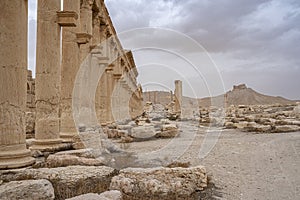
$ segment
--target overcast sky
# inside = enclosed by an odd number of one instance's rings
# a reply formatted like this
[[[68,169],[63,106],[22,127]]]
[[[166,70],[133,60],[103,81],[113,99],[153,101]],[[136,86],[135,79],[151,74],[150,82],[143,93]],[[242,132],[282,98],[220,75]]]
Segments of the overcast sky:
[[[277,96],[300,100],[300,0],[222,0],[216,1],[200,0],[105,0],[112,20],[118,33],[124,48],[133,49],[136,62],[140,74],[138,80],[144,86],[144,90],[168,90],[174,88],[174,79],[183,79],[184,94],[190,96],[196,96],[200,97],[222,93],[222,89],[229,90],[235,84],[245,83],[250,87],[262,93]],[[36,23],[35,0],[29,0],[29,67],[34,69],[34,36]],[[146,29],[151,26],[156,29]]]

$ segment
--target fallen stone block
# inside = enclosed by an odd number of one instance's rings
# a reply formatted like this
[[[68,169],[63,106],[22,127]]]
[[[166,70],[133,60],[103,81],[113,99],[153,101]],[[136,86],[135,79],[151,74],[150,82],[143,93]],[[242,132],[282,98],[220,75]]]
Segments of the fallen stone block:
[[[249,122],[251,123],[247,123],[249,124],[241,130],[245,132],[250,132],[265,133],[271,132],[272,126],[270,125],[261,125],[254,122]]]
[[[122,192],[123,198],[125,200],[137,200],[141,199],[146,200],[158,199],[162,200],[185,199],[183,200],[195,199],[199,199],[200,191],[204,190],[207,186],[207,176],[205,168],[201,166],[189,168],[144,168],[129,168],[121,170],[118,176],[113,177],[110,187],[110,189],[114,190],[118,190]]]
[[[29,200],[35,199],[33,200],[53,200],[55,197],[54,193],[54,189],[52,185],[48,180],[42,179],[40,180],[29,180],[17,181],[13,181],[0,185],[0,199],[3,200],[12,200],[16,199]]]
[[[272,131],[272,132],[277,133],[293,132],[300,131],[300,127],[296,125],[285,125],[281,126],[275,126],[275,127]]]
[[[130,136],[134,138],[142,138],[142,139],[154,137],[155,135],[155,130],[154,126],[140,126],[132,128]]]
[[[46,179],[52,183],[54,189],[55,195],[55,199],[61,200],[88,193],[100,193],[108,190],[111,180],[113,176],[117,175],[117,170],[109,167],[101,166],[97,167],[93,166],[67,166],[69,167],[51,168],[27,169],[4,170],[0,171],[0,179],[6,182],[11,181]]]
[[[122,200],[122,195],[120,191],[112,190],[111,191],[107,191],[100,194],[90,193],[82,195],[67,199],[65,200]]]
[[[80,157],[73,155],[50,155],[46,160],[45,166],[49,168],[64,167],[77,165],[88,166],[103,166],[104,164],[104,158],[98,158],[96,159],[92,158],[88,158]]]

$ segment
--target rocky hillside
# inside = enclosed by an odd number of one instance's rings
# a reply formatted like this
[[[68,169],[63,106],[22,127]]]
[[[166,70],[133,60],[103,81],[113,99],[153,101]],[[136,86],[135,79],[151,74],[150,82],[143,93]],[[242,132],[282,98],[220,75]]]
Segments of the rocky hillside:
[[[207,107],[211,105],[213,100],[213,105],[224,105],[225,101],[227,102],[227,105],[256,105],[279,104],[292,104],[296,102],[296,101],[289,100],[282,97],[278,97],[270,96],[259,93],[252,89],[247,87],[245,84],[242,84],[237,86],[233,86],[232,90],[227,92],[225,95],[221,95],[214,97],[210,97],[198,99],[199,105],[202,107]],[[169,103],[171,99],[171,92],[155,91],[151,91],[149,92],[144,92],[144,102],[150,101],[156,104],[160,104],[165,105]],[[183,102],[184,106],[187,106],[197,104],[197,99],[187,97],[183,97]]]
[[[199,100],[199,104],[204,107],[211,105],[212,100],[215,104],[219,104],[223,101],[227,102],[227,105],[259,105],[278,104],[282,104],[282,105],[295,103],[295,101],[289,100],[282,97],[277,97],[261,94],[252,89],[247,87],[245,84],[240,84],[242,85],[234,86],[232,90],[227,92],[225,95],[220,95],[216,97],[210,98],[211,97],[205,98],[203,98]]]

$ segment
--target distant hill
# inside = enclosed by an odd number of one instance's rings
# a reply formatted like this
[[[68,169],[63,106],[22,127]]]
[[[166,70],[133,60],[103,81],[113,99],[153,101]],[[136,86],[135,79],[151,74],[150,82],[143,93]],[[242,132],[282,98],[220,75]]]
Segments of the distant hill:
[[[222,105],[226,102],[227,105],[254,105],[279,104],[292,104],[296,102],[296,101],[289,100],[282,97],[277,97],[261,94],[252,89],[247,87],[245,84],[242,84],[237,86],[233,86],[233,89],[225,94],[210,98],[210,97],[198,99],[195,99],[187,97],[183,97],[183,103],[184,107],[192,106],[193,108],[198,101],[200,107],[206,107],[210,106],[213,101],[213,105]],[[171,92],[155,91],[149,92],[144,92],[144,102],[150,101],[154,103],[158,103],[164,105],[168,104],[171,100]]]
[[[221,101],[226,102],[227,105],[256,105],[277,104],[290,104],[295,103],[295,101],[289,100],[282,97],[277,97],[261,94],[252,89],[247,87],[245,84],[240,84],[242,85],[235,86],[234,85],[233,90],[229,91],[224,95],[220,95],[216,97],[209,98],[203,98],[199,100],[199,104],[204,107],[210,106],[212,100],[215,104],[219,105]]]

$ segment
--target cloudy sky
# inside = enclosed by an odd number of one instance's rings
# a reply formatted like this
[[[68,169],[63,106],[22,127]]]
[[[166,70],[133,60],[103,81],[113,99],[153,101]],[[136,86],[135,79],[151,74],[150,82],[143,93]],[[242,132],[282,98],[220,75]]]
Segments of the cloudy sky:
[[[250,87],[265,94],[300,100],[300,0],[294,0],[222,0],[216,1],[200,0],[106,0],[106,5],[124,48],[132,49],[140,75],[138,80],[144,85],[144,90],[167,90],[175,88],[173,83],[175,79],[183,80],[184,95],[195,96],[201,97],[218,94],[228,90],[235,84],[245,83]],[[29,66],[34,69],[34,39],[36,15],[34,14],[35,6],[35,0],[29,0]]]

